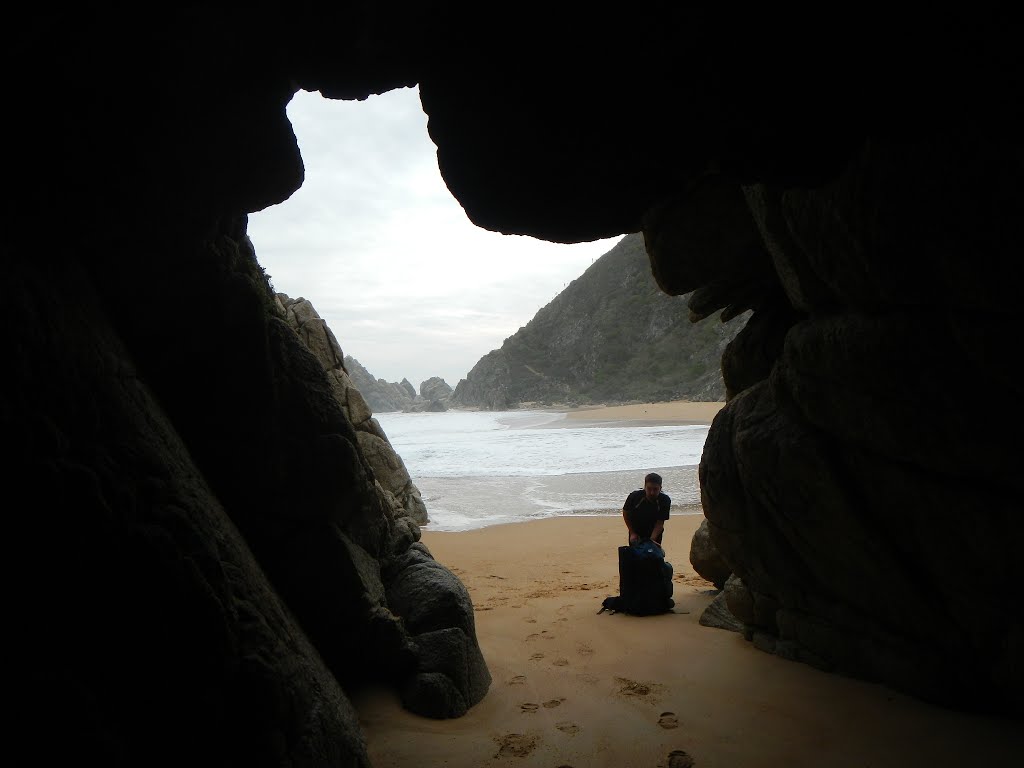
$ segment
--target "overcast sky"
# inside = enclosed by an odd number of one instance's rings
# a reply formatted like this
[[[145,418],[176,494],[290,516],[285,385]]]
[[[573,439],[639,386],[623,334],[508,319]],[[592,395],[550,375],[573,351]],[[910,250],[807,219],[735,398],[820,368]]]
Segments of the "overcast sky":
[[[298,92],[287,109],[305,165],[305,184],[284,203],[249,215],[249,234],[258,258],[277,292],[308,299],[336,336],[345,354],[356,358],[374,377],[396,382],[406,377],[418,389],[423,380],[440,375],[453,389],[483,355],[498,347],[621,238],[569,245],[489,232],[473,225],[443,182],[416,89],[400,89],[360,102],[331,101],[316,93]]]

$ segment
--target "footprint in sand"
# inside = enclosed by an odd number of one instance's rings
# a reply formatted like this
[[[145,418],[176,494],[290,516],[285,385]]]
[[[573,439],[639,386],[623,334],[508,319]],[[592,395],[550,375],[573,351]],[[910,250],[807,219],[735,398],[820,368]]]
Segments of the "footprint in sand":
[[[651,691],[650,686],[624,678],[615,678],[622,686],[619,693],[629,696],[647,696]]]
[[[577,647],[577,653],[582,656],[589,656],[594,654],[594,650],[588,645],[584,643],[580,643]]]
[[[549,700],[543,703],[544,708],[554,708],[560,706],[565,700],[564,696],[563,698],[553,699]]]
[[[495,740],[499,746],[498,752],[495,756],[495,758],[511,755],[522,758],[531,753],[537,745],[537,737],[525,735],[527,734],[509,733]]]
[[[558,608],[556,612],[560,615],[564,614],[571,610],[574,604],[568,604],[562,606]]]
[[[527,623],[537,623],[537,620],[533,618],[526,618],[525,621]]]
[[[560,658],[552,662],[555,666],[567,666],[569,663],[568,659]]]
[[[693,768],[695,761],[688,753],[682,750],[673,750],[668,757],[667,768]]]
[[[554,726],[561,731],[570,735],[575,735],[581,730],[579,726],[572,722],[568,721],[561,721]]]
[[[526,676],[522,675],[518,675],[508,680],[507,685],[511,685],[524,684],[526,680]]]
[[[530,660],[539,660],[544,658],[544,654],[539,652],[531,655]]]
[[[671,729],[678,727],[678,720],[674,713],[670,712],[663,712],[659,718],[658,723],[662,728]]]
[[[532,713],[538,711],[539,707],[536,703],[523,703],[521,706],[521,711],[524,713]]]

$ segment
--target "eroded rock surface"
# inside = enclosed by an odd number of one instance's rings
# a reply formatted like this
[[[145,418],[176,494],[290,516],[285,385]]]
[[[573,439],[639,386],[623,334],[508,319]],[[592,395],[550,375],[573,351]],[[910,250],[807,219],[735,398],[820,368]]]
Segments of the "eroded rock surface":
[[[302,298],[293,299],[282,293],[276,293],[276,302],[282,315],[314,354],[327,372],[332,392],[355,429],[360,448],[374,472],[375,479],[394,500],[391,506],[395,511],[406,515],[418,524],[428,523],[428,513],[419,490],[414,484],[402,459],[395,451],[362,394],[345,368],[342,349],[333,333],[309,301]]]
[[[952,706],[1022,713],[1024,634],[1015,587],[1024,530],[1021,513],[1020,381],[1016,371],[1024,162],[1020,49],[1012,27],[964,15],[971,23],[890,19],[885,39],[847,19],[844,38],[818,37],[773,6],[745,32],[714,9],[634,3],[607,17],[549,6],[542,20],[514,9],[496,26],[450,5],[419,4],[399,12],[359,3],[295,10],[163,9],[160,24],[114,9],[11,11],[3,92],[18,118],[7,121],[3,261],[1,420],[9,446],[1,480],[10,500],[8,624],[21,670],[11,695],[23,717],[21,742],[46,746],[50,762],[116,765],[367,765],[365,745],[345,692],[369,680],[392,684],[415,710],[458,715],[487,689],[459,582],[419,549],[416,516],[377,480],[360,403],[340,397],[322,363],[281,314],[245,233],[246,215],[289,198],[305,175],[285,106],[298,87],[347,100],[418,84],[444,180],[474,223],[492,230],[568,243],[642,231],[660,287],[671,294],[693,290],[693,317],[753,315],[722,357],[728,402],[712,426],[700,474],[711,539],[753,601],[749,637],[766,650],[877,680]],[[425,617],[412,609],[426,587],[442,591]]]
[[[1004,437],[1022,426],[1017,408],[988,418],[974,406],[981,393],[1013,392],[1008,358],[996,352],[1013,336],[1006,283],[989,279],[1004,256],[1024,245],[1008,222],[1024,216],[1019,164],[1005,162],[1012,150],[947,135],[913,143],[868,140],[836,179],[815,189],[782,190],[766,184],[744,188],[782,286],[769,313],[789,325],[771,346],[777,356],[766,370],[763,345],[751,367],[745,361],[749,349],[738,345],[726,352],[725,372],[763,370],[763,379],[745,373],[709,435],[701,467],[702,498],[713,543],[748,588],[772,599],[776,615],[758,625],[809,656],[847,673],[883,681],[950,705],[974,700],[984,708],[1020,708],[1021,625],[1003,609],[1003,566],[1021,546],[1022,532],[1016,517],[1021,446]]]
[[[704,519],[691,539],[689,554],[689,561],[695,572],[707,580],[713,583],[717,589],[722,589],[732,573],[732,568],[717,549],[711,537],[708,521]]]

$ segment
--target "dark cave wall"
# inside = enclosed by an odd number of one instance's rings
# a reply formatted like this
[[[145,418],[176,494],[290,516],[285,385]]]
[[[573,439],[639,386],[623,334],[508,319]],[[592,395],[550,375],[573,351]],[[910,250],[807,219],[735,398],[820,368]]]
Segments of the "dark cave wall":
[[[10,284],[4,304],[3,342],[8,354],[0,405],[8,451],[2,479],[13,499],[31,500],[8,533],[20,548],[10,560],[11,582],[19,584],[9,620],[21,629],[15,645],[27,668],[11,693],[22,703],[23,737],[57,763],[93,759],[110,765],[366,765],[365,745],[347,694],[366,682],[391,684],[411,711],[431,717],[457,717],[484,697],[491,680],[476,641],[471,603],[463,585],[418,542],[419,526],[378,483],[325,370],[283,317],[245,233],[245,213],[284,199],[301,183],[303,168],[285,112],[297,67],[284,66],[290,44],[270,45],[286,28],[211,9],[173,14],[154,27],[127,17],[80,13],[28,19],[7,54],[11,61],[36,61],[36,78],[8,77],[8,94],[23,112],[14,127],[10,182],[19,202],[5,209],[4,261]],[[414,600],[425,589],[433,601]]]
[[[255,558],[108,319],[89,276],[78,263],[27,263],[14,259],[7,264],[12,283],[3,303],[3,345],[12,353],[3,397],[4,433],[9,442],[4,481],[10,495],[25,502],[9,520],[11,602],[7,621],[19,630],[11,636],[11,649],[19,663],[11,693],[18,702],[19,737],[46,762],[90,758],[108,765],[269,764],[290,758],[315,764],[365,765],[365,753],[355,716],[346,697]]]
[[[677,45],[660,47],[659,31],[644,39],[646,58],[634,67],[620,57],[588,58],[587,82],[566,95],[571,63],[555,78],[499,70],[490,89],[491,72],[428,70],[419,83],[445,179],[475,221],[503,231],[566,239],[604,231],[586,213],[589,200],[615,201],[614,226],[643,231],[658,284],[670,294],[695,292],[690,304],[694,319],[755,312],[722,358],[729,403],[711,430],[701,467],[702,496],[711,536],[749,598],[735,607],[758,646],[826,669],[876,680],[948,706],[1021,714],[1024,628],[1013,610],[1014,556],[1024,543],[1019,487],[1020,385],[1014,380],[1017,290],[1021,282],[1019,221],[1024,220],[1021,61],[999,23],[950,30],[939,23],[940,36],[826,40],[782,51],[788,33],[771,23],[763,40],[717,38],[684,47],[685,30],[673,27]],[[629,89],[643,118],[629,125],[594,119],[593,105]],[[445,101],[449,75],[471,96]],[[537,58],[548,65],[560,56],[547,50]],[[520,99],[527,82],[538,97]],[[549,183],[552,168],[570,172]],[[583,157],[609,159],[588,166]]]
[[[1013,284],[1019,271],[1014,256],[1024,244],[1012,223],[1024,219],[1020,164],[1013,163],[1014,147],[996,135],[958,130],[912,142],[869,140],[836,180],[812,190],[747,189],[791,304],[804,313],[790,328],[768,378],[738,395],[709,440],[702,466],[702,494],[713,537],[749,589],[778,603],[775,615],[753,622],[820,665],[895,685],[949,706],[1021,711],[1022,623],[1008,613],[1014,556],[1024,539],[1019,517],[1021,446],[1011,437],[1023,424],[1018,408],[1005,406],[1021,395],[1005,351],[1015,347]]]
[[[745,623],[797,659],[881,681],[953,705],[1020,714],[1022,626],[1015,604],[1013,564],[1022,544],[1015,290],[1021,283],[1021,69],[1010,28],[996,18],[958,27],[958,47],[941,35],[872,40],[795,39],[795,26],[752,24],[750,33],[703,12],[641,4],[598,19],[549,9],[542,20],[524,11],[500,26],[463,28],[460,4],[419,5],[389,16],[372,4],[349,3],[324,11],[165,10],[159,25],[101,10],[12,15],[4,91],[17,112],[10,122],[4,257],[2,424],[8,447],[2,478],[12,504],[11,621],[23,666],[15,692],[27,738],[64,756],[120,764],[366,765],[362,737],[344,691],[361,683],[357,670],[382,670],[413,711],[455,717],[481,699],[489,684],[463,586],[417,542],[418,528],[382,494],[320,364],[279,315],[244,228],[246,214],[289,197],[304,173],[284,107],[299,86],[350,99],[418,82],[445,180],[474,223],[562,242],[643,231],[659,285],[670,294],[694,290],[694,318],[755,311],[722,360],[730,401],[712,428],[700,474],[712,538],[757,604]],[[986,44],[979,57],[966,42],[975,32]]]

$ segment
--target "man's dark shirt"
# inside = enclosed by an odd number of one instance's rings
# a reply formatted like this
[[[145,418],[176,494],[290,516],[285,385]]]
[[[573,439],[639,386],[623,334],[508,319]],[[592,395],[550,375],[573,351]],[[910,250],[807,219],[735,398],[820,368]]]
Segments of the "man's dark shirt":
[[[630,493],[623,506],[628,516],[630,527],[641,539],[650,539],[657,520],[668,520],[671,501],[668,495],[660,493],[655,502],[647,500],[644,489],[640,489]]]

